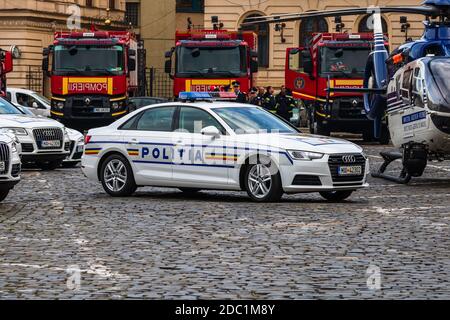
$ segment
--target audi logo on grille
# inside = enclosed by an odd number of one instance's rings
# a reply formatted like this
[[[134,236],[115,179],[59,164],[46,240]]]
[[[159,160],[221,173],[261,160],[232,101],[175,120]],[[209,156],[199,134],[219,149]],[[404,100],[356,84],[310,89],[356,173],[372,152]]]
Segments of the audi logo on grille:
[[[345,163],[355,163],[356,161],[356,157],[353,155],[347,155],[342,157],[342,161]]]
[[[53,133],[53,131],[49,130],[45,131],[43,131],[43,134],[47,136],[51,136]]]

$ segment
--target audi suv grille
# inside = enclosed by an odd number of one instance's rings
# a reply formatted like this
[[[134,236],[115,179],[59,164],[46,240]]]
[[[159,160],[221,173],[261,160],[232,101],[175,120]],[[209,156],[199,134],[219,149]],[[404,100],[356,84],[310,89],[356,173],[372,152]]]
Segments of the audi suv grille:
[[[5,169],[0,171],[0,174],[5,174],[8,172],[10,159],[10,153],[8,145],[3,143],[0,143],[0,161],[4,162],[5,164]]]
[[[58,128],[47,128],[45,129],[34,129],[33,132],[38,148],[38,149],[45,150],[50,150],[61,149],[63,146],[63,130]],[[60,142],[58,147],[54,146],[50,147],[46,147],[42,146],[43,141],[58,141]]]

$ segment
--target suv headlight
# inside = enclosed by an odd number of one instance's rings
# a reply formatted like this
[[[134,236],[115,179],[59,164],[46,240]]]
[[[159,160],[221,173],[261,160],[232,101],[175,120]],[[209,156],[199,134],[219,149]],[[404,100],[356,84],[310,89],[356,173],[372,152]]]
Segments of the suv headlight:
[[[5,128],[6,131],[8,131],[13,134],[19,136],[27,136],[28,134],[26,130],[27,129],[21,128]]]
[[[324,154],[320,153],[303,151],[297,150],[288,150],[289,155],[294,159],[297,160],[302,160],[309,161],[313,160],[322,159],[324,156]]]

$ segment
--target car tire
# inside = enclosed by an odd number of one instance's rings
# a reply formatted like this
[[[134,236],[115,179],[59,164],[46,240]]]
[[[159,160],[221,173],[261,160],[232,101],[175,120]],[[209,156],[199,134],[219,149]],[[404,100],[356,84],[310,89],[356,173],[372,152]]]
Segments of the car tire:
[[[197,193],[201,191],[201,189],[195,188],[177,188],[182,192],[188,194],[193,194]]]
[[[345,200],[351,196],[354,191],[352,190],[348,190],[344,191],[336,191],[324,192],[320,192],[320,195],[325,199],[332,202],[340,202]]]
[[[133,171],[128,161],[124,156],[117,154],[113,154],[106,159],[102,164],[100,171],[100,180],[104,189],[107,193],[113,197],[124,197],[131,196],[137,190],[137,186],[135,182]]]
[[[8,195],[10,190],[0,190],[0,202],[2,202]]]
[[[257,164],[248,165],[245,173],[244,180],[245,189],[248,195],[253,201],[260,202],[276,202],[280,200],[284,192],[282,186],[280,173],[277,168],[274,173],[272,162],[265,164],[258,160]]]
[[[52,160],[54,161],[50,161],[37,163],[37,165],[41,170],[46,171],[51,171],[55,170],[61,166],[62,162],[62,160]]]

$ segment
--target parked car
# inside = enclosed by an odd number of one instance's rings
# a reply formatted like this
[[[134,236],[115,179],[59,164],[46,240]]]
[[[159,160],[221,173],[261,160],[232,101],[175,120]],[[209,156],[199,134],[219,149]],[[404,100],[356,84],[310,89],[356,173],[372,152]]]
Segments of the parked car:
[[[318,192],[329,201],[341,201],[347,198],[355,191],[368,186],[367,179],[369,164],[362,148],[348,141],[301,134],[298,129],[262,108],[244,104],[211,101],[192,103],[174,102],[144,107],[106,127],[91,130],[87,133],[85,150],[82,160],[82,170],[89,179],[101,182],[105,191],[112,196],[131,196],[139,186],[175,187],[186,193],[197,192],[202,189],[245,190],[253,201],[278,201],[284,193]]]
[[[4,132],[0,130],[0,202],[6,198],[10,191],[20,180],[21,164],[18,147],[15,136],[8,132]]]
[[[7,87],[7,98],[10,102],[16,106],[22,106],[36,115],[46,117],[50,117],[50,111],[51,107],[50,102],[46,97],[36,92],[30,90],[24,89]]]
[[[62,166],[66,168],[72,168],[77,166],[81,161],[84,149],[84,135],[80,132],[74,129],[66,128],[67,133],[70,141],[70,153],[67,158],[63,160]]]
[[[132,110],[136,110],[146,106],[162,103],[168,102],[169,100],[165,98],[153,97],[134,97],[129,99],[129,103],[133,106]]]
[[[53,170],[60,166],[70,153],[70,140],[66,128],[60,123],[54,120],[42,117],[30,116],[21,111],[16,107],[4,99],[0,97],[0,128],[14,134],[18,139],[21,145],[21,157],[23,165],[31,164],[35,165],[43,170]]]

